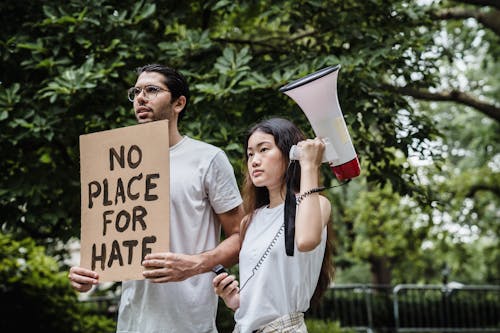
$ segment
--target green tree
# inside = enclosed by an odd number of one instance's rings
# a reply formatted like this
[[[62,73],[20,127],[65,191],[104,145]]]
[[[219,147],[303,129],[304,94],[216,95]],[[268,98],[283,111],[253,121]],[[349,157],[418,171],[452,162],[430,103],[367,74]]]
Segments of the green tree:
[[[434,1],[435,5],[430,7],[430,15],[436,20],[436,24],[427,28],[435,28],[441,33],[435,35],[434,50],[439,56],[436,60],[436,64],[441,67],[440,80],[431,85],[427,82],[418,79],[401,85],[393,86],[397,92],[423,100],[452,102],[457,105],[467,106],[498,122],[500,121],[500,106],[498,101],[500,96],[500,87],[498,83],[498,66],[500,27],[500,4],[494,0],[459,0],[445,1]],[[463,68],[464,62],[468,62],[472,59],[476,60],[481,59],[480,66],[483,74],[487,72],[487,76],[474,77],[470,71],[463,76],[462,69],[454,67],[457,63]],[[469,81],[464,85],[464,80]]]
[[[76,292],[70,287],[66,272],[60,272],[59,264],[51,257],[47,256],[43,247],[37,246],[33,240],[27,239],[16,241],[2,233],[0,239],[0,291],[2,319],[0,321],[0,329],[4,332],[26,331],[59,332],[74,332],[99,333],[116,331],[114,319],[98,314],[94,306],[88,306],[78,301]],[[23,314],[28,316],[24,319],[19,319]]]
[[[424,177],[432,184],[437,197],[432,209],[433,226],[428,235],[427,250],[432,257],[439,253],[441,262],[434,260],[435,267],[441,267],[447,264],[451,270],[450,277],[462,281],[497,284],[500,280],[498,264],[500,258],[499,243],[499,220],[500,148],[498,144],[500,137],[500,124],[466,107],[446,104],[428,105],[443,134],[439,148],[438,170],[432,165],[421,167]],[[470,124],[479,124],[471,127]]]
[[[416,283],[415,278],[422,278],[426,275],[419,273],[422,242],[426,239],[431,224],[428,212],[424,211],[416,203],[393,192],[391,187],[388,185],[382,189],[362,192],[351,207],[347,211],[347,220],[352,221],[354,233],[356,237],[352,245],[353,256],[369,263],[373,284],[396,283]],[[406,265],[409,261],[412,265]]]
[[[362,175],[343,192],[328,192],[335,202],[336,220],[350,228],[341,244],[354,244],[368,238],[361,225],[352,228],[352,220],[346,219],[348,207],[362,203],[353,199],[365,192],[390,188],[394,194],[415,203],[424,211],[436,199],[436,189],[422,181],[408,159],[411,155],[430,159],[440,157],[427,145],[440,137],[432,114],[401,93],[411,95],[406,89],[434,89],[442,83],[441,69],[464,55],[435,41],[442,29],[447,29],[456,41],[463,41],[463,49],[474,43],[473,34],[479,34],[488,46],[482,49],[488,77],[473,87],[495,107],[499,88],[487,91],[488,84],[493,86],[498,56],[498,35],[486,26],[465,26],[459,31],[452,27],[456,22],[438,14],[459,2],[436,2],[429,6],[401,0],[381,1],[302,0],[298,1],[161,1],[110,1],[100,0],[51,2],[3,2],[0,7],[5,28],[0,32],[1,81],[0,98],[0,167],[3,171],[0,177],[1,228],[20,238],[29,237],[46,246],[52,255],[59,254],[56,240],[64,242],[79,235],[79,164],[78,135],[133,124],[130,104],[126,99],[126,90],[135,80],[134,68],[146,63],[161,62],[180,68],[191,82],[193,99],[190,109],[180,125],[184,133],[210,142],[226,150],[241,179],[243,132],[252,122],[273,115],[286,116],[299,124],[309,135],[313,134],[305,116],[290,98],[278,92],[280,86],[326,66],[341,64],[338,87],[340,103],[362,166]],[[498,12],[492,4],[474,6],[493,18]],[[324,176],[326,185],[336,182],[326,167]],[[373,265],[384,265],[384,257],[373,258]],[[420,244],[429,235],[419,234]],[[390,282],[380,275],[376,281]],[[451,75],[449,82],[458,82]]]
[[[404,33],[416,24],[399,3],[344,4],[334,1],[324,5],[313,1],[284,1],[269,5],[266,1],[166,2],[162,7],[148,2],[68,1],[62,4],[58,2],[34,3],[27,6],[16,3],[3,4],[2,13],[16,12],[5,18],[13,21],[2,34],[2,78],[1,112],[3,169],[9,171],[2,179],[2,203],[8,213],[3,223],[5,227],[40,240],[54,234],[66,239],[78,233],[78,219],[78,136],[84,133],[131,124],[130,105],[124,98],[126,88],[134,82],[133,67],[149,62],[166,62],[187,72],[193,88],[193,104],[185,122],[185,132],[223,146],[234,160],[241,157],[240,138],[248,124],[271,114],[285,115],[301,123],[310,132],[305,117],[289,98],[277,92],[277,88],[291,80],[328,65],[338,63],[343,64],[339,92],[347,121],[353,132],[355,144],[364,163],[364,173],[369,180],[384,183],[389,180],[402,192],[412,192],[416,189],[401,176],[408,170],[392,162],[395,150],[407,151],[409,143],[418,142],[432,134],[432,125],[419,115],[408,117],[409,125],[414,124],[415,131],[406,137],[397,138],[397,128],[403,127],[394,111],[407,107],[406,100],[396,95],[389,95],[380,90],[377,75],[384,75],[399,63],[403,66],[404,51],[391,50],[396,38],[407,49],[410,45]],[[400,37],[391,33],[396,26],[404,27]]]

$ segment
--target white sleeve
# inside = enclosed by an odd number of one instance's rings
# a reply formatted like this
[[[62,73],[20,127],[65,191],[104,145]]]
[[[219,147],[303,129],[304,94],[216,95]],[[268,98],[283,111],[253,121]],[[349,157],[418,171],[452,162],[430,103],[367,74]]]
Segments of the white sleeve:
[[[219,214],[224,213],[236,207],[243,202],[241,196],[235,177],[234,170],[225,153],[221,149],[214,157],[207,171],[204,181],[206,191],[211,205],[216,213]]]

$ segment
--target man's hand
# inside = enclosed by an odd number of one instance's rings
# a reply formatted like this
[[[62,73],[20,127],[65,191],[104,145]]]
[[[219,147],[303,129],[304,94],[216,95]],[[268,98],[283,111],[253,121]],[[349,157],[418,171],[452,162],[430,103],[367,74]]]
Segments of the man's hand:
[[[204,272],[201,259],[199,255],[189,255],[177,253],[166,252],[164,253],[154,253],[146,255],[146,256],[142,264],[147,269],[143,272],[143,276],[152,282],[157,283],[173,282],[182,281],[190,277]]]
[[[99,277],[97,273],[93,271],[80,267],[74,266],[70,268],[68,276],[72,286],[74,289],[80,292],[86,292],[90,290],[93,286],[99,284]]]

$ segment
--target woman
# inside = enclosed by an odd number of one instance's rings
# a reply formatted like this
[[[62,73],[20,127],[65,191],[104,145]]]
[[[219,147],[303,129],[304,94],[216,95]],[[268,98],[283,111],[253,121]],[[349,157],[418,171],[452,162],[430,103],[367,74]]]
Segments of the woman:
[[[223,273],[216,276],[213,281],[214,290],[235,313],[236,324],[234,332],[307,332],[302,313],[308,310],[311,301],[319,298],[328,286],[333,276],[333,267],[330,260],[329,224],[332,206],[327,198],[319,194],[320,167],[325,144],[318,138],[306,140],[300,130],[290,121],[280,118],[273,118],[263,121],[250,129],[245,143],[247,170],[243,191],[244,203],[247,214],[242,222],[241,229],[242,246],[240,251],[239,264],[241,289],[234,276]],[[285,250],[285,229],[284,225],[285,211],[285,200],[287,192],[287,179],[291,190],[296,196],[295,231],[294,254],[290,256]],[[300,152],[299,165],[290,164],[289,152],[292,145],[297,145]]]

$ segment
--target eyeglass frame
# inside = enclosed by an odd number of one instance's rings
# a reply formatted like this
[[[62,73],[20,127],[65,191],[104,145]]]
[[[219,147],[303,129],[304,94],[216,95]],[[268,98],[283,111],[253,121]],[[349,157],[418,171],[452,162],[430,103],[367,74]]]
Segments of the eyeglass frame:
[[[136,97],[142,92],[144,93],[144,97],[149,100],[156,98],[159,92],[164,91],[170,92],[170,90],[154,85],[147,85],[143,87],[132,87],[127,90],[127,97],[129,101],[133,103]],[[152,92],[148,93],[148,92],[144,90],[148,88],[156,88],[157,90],[156,92]],[[131,95],[133,92],[133,97],[131,100]],[[138,90],[138,93],[134,93],[137,92]]]

